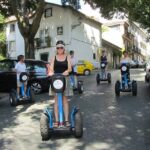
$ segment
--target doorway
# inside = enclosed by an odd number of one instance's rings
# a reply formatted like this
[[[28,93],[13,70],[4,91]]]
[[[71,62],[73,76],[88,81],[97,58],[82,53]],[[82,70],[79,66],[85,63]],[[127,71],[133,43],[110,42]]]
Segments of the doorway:
[[[48,61],[49,54],[47,53],[41,53],[40,55],[40,59],[44,61]]]

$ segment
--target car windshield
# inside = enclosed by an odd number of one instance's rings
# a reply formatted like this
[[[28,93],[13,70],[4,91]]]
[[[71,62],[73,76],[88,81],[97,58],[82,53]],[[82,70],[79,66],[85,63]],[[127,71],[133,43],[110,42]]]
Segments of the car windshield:
[[[26,61],[26,63],[27,71],[31,71],[32,73],[32,71],[38,73],[46,73],[46,67],[44,63],[42,62],[35,62],[37,63],[33,62]]]
[[[14,65],[12,61],[1,61],[0,64],[0,71],[11,71],[14,67]]]
[[[79,64],[84,64],[84,61],[83,60],[79,60],[78,63]]]

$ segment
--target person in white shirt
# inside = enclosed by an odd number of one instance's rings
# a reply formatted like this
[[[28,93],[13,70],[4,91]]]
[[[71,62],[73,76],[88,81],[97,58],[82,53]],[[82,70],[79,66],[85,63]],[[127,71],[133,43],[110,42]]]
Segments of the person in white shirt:
[[[122,64],[120,65],[125,64],[126,64],[128,69],[127,68],[127,72],[128,76],[127,76],[130,82],[130,69],[129,71],[131,59],[129,58],[128,51],[124,51],[123,53],[124,57],[122,58],[120,62]]]
[[[71,78],[74,80],[74,85],[72,85],[75,90],[77,87],[77,65],[78,61],[74,55],[74,51],[71,50],[70,53],[71,60],[72,72],[69,74],[71,75],[75,78]]]
[[[130,64],[131,60],[128,55],[128,52],[126,51],[123,52],[124,57],[122,58],[120,62],[121,64],[124,63]]]
[[[24,93],[26,93],[27,85],[27,81],[23,83],[21,82],[20,79],[20,75],[22,72],[26,72],[26,66],[24,62],[24,56],[23,55],[19,55],[18,58],[18,62],[15,66],[15,68],[17,75],[17,89],[18,97],[19,99],[20,88],[22,84],[24,84]]]

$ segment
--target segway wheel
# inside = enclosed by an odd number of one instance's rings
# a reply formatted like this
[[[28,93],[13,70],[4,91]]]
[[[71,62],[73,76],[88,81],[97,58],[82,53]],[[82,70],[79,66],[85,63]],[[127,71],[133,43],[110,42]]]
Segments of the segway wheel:
[[[107,77],[108,83],[111,83],[111,74],[109,73],[108,72]]]
[[[33,90],[31,88],[30,91],[30,98],[31,102],[33,102],[34,104],[35,100],[35,95]]]
[[[49,130],[49,120],[47,115],[43,113],[40,120],[40,130],[43,142],[44,141],[48,141],[50,139]]]
[[[83,127],[82,116],[80,111],[78,111],[75,115],[75,128],[74,133],[76,138],[81,138],[83,135]]]
[[[17,95],[16,91],[12,90],[9,95],[9,101],[11,106],[17,106],[18,102],[17,99]]]
[[[120,82],[118,80],[115,85],[115,92],[116,96],[120,96]]]
[[[138,82],[134,81],[132,83],[132,95],[135,96],[137,95],[137,83]]]
[[[149,77],[148,79],[147,75],[145,75],[145,82],[148,83],[149,81]]]
[[[97,74],[96,79],[97,85],[100,84],[100,76],[101,75]]]
[[[78,81],[78,90],[79,94],[82,94],[84,90],[83,86],[83,82],[82,81]]]

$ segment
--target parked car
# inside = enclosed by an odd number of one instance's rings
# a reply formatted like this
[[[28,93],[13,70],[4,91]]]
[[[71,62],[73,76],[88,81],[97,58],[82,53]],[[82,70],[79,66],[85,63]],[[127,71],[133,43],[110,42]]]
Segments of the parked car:
[[[130,63],[130,67],[133,68],[137,68],[137,63],[135,61],[131,60]]]
[[[138,60],[134,60],[135,64],[135,68],[144,68],[146,64],[146,63]]]
[[[47,67],[46,67],[48,63],[43,61],[37,60],[25,60],[26,68],[27,66],[27,72],[29,73],[29,77],[28,86],[29,84],[35,93],[39,93],[45,90],[48,90],[49,86],[49,81],[47,75]],[[0,61],[0,91],[7,92],[9,92],[12,88],[16,88],[17,84],[16,83],[16,73],[14,67],[15,69],[15,65],[17,62],[17,60],[13,59],[5,59]]]
[[[90,62],[85,60],[79,60],[77,66],[77,73],[79,74],[86,75],[90,75],[92,70],[94,69],[94,65]]]

